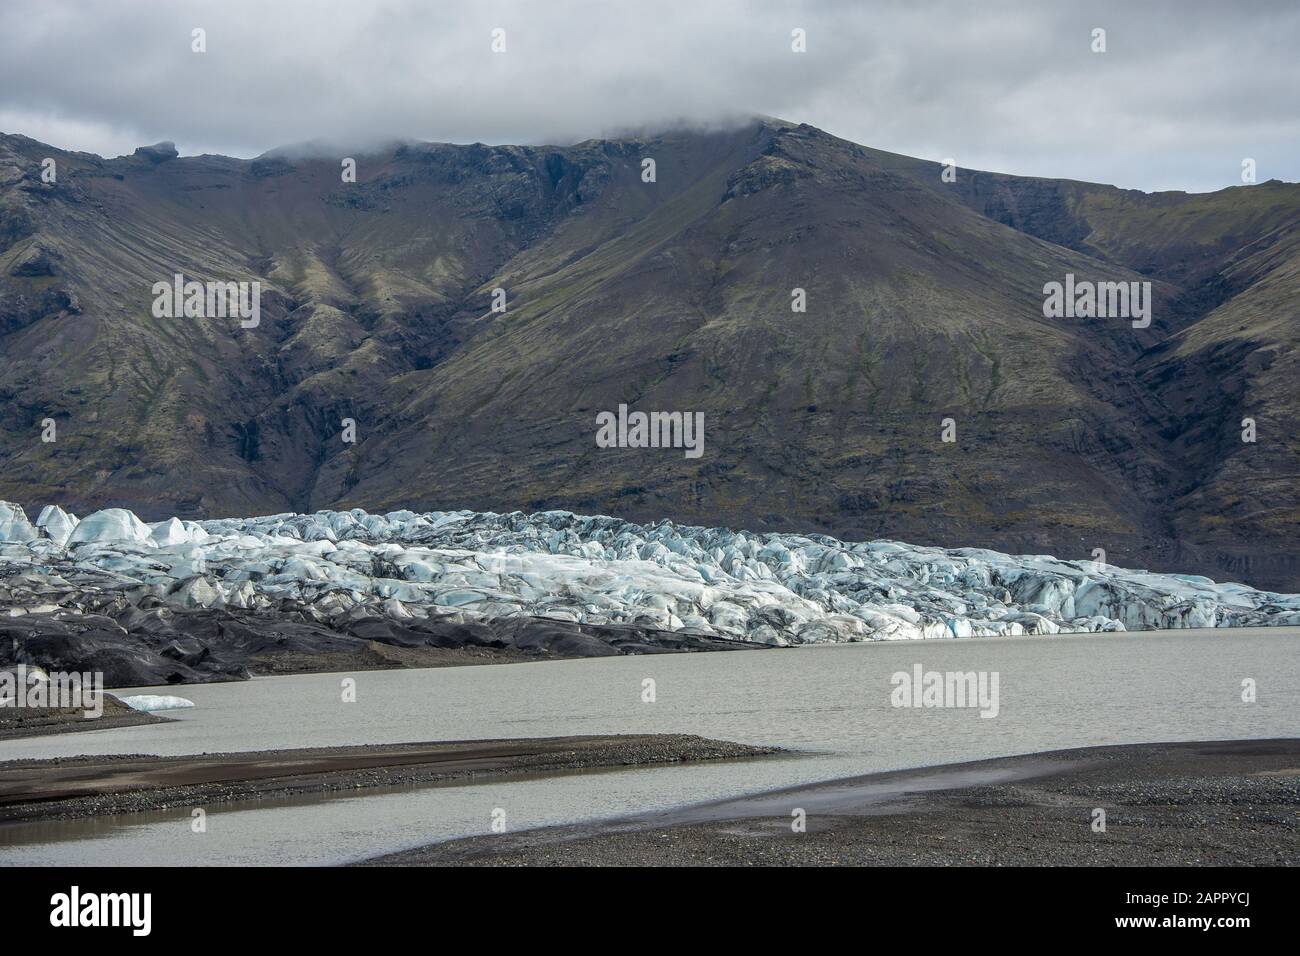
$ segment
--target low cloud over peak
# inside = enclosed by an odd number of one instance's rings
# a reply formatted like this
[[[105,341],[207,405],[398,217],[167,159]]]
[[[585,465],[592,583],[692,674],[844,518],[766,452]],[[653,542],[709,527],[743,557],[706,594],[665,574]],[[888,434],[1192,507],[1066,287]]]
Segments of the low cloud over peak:
[[[158,140],[174,140],[182,154],[210,152],[251,158],[288,142],[370,149],[402,139],[498,143],[567,143],[626,132],[728,122],[759,113],[807,123],[863,144],[930,159],[954,158],[960,166],[1106,182],[1146,189],[1211,189],[1238,183],[1242,159],[1255,159],[1259,178],[1300,179],[1300,120],[1291,104],[1300,76],[1293,52],[1300,35],[1300,11],[1294,3],[1256,4],[1248,15],[1211,3],[1094,4],[1086,13],[1030,2],[830,3],[659,2],[642,6],[578,0],[554,3],[258,3],[233,0],[217,5],[158,1],[119,7],[87,2],[47,2],[6,14],[0,37],[0,127],[66,148],[118,155]],[[1093,52],[1096,29],[1105,29],[1106,51]],[[797,30],[807,51],[795,52]]]

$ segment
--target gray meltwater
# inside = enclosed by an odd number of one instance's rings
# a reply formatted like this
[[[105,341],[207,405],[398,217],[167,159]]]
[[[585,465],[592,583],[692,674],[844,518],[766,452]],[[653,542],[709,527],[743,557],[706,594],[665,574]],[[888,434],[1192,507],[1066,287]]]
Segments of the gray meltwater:
[[[800,750],[799,756],[568,774],[545,778],[502,777],[481,783],[363,790],[340,795],[208,806],[206,833],[191,832],[191,808],[64,822],[0,826],[0,864],[329,864],[489,831],[494,810],[503,810],[508,830],[631,814],[856,774],[1082,746],[1182,740],[1300,736],[1300,628],[1256,629],[900,642],[820,646],[765,651],[608,658],[526,664],[293,676],[169,689],[194,701],[195,709],[169,712],[173,723],[0,742],[0,760],[112,753],[182,754],[397,742],[625,733],[685,733]],[[920,664],[925,671],[984,671],[998,674],[998,715],[986,720],[977,709],[910,709],[891,706],[892,675]],[[343,677],[356,678],[356,702],[342,702]],[[1257,701],[1242,702],[1242,681],[1257,685]],[[644,679],[654,679],[656,702],[642,702]],[[116,693],[160,693],[158,687]]]

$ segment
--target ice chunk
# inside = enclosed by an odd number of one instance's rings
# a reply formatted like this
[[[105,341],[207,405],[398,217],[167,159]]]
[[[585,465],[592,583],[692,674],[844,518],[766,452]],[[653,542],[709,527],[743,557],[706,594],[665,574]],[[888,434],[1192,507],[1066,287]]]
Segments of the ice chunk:
[[[193,702],[185,698],[168,695],[133,695],[120,697],[121,702],[137,711],[149,713],[161,711],[190,708],[195,706]]]
[[[10,502],[0,501],[0,541],[24,543],[35,540],[38,536],[36,530],[29,522],[21,506]]]
[[[68,540],[69,545],[96,542],[150,542],[152,532],[149,526],[145,524],[129,510],[118,508],[111,508],[92,513],[78,523]]]
[[[151,531],[150,536],[154,543],[162,547],[184,544],[193,541],[192,534],[180,519],[173,517],[166,520],[150,525]]]
[[[77,517],[65,511],[57,505],[46,505],[38,517],[36,524],[49,539],[62,548],[66,545],[78,522]]]

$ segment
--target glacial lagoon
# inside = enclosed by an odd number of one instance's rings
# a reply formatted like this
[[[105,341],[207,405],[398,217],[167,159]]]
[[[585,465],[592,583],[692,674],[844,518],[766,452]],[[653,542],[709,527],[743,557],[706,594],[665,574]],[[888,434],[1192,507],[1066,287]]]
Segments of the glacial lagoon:
[[[0,864],[333,864],[445,839],[488,832],[493,809],[503,809],[509,830],[679,807],[690,803],[869,772],[1073,747],[1136,742],[1293,736],[1300,734],[1300,627],[883,642],[783,648],[751,652],[638,656],[452,668],[290,676],[184,687],[195,708],[167,713],[170,723],[0,742],[0,759],[120,753],[178,754],[392,742],[644,732],[685,733],[790,748],[792,756],[748,761],[578,773],[542,778],[494,778],[482,783],[362,790],[353,793],[208,807],[206,833],[193,833],[189,806],[165,812],[0,827]],[[919,665],[927,670],[998,673],[998,717],[985,720],[976,708],[902,708],[891,705],[892,676]],[[357,700],[343,703],[343,677],[356,679]],[[654,680],[655,702],[643,701],[646,678]],[[1245,680],[1254,681],[1255,701],[1242,700]]]

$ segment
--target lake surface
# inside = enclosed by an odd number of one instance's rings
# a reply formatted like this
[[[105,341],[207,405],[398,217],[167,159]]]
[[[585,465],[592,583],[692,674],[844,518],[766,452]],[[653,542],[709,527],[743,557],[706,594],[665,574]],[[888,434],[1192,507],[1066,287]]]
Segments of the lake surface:
[[[539,779],[502,778],[481,783],[397,788],[207,807],[207,833],[193,834],[189,806],[166,812],[0,827],[0,864],[323,864],[347,861],[441,840],[488,832],[494,810],[504,810],[509,830],[678,807],[690,803],[869,772],[1082,746],[1163,741],[1300,736],[1300,630],[1296,627],[831,645],[765,651],[627,657],[472,667],[279,677],[172,689],[197,704],[193,710],[167,712],[173,723],[0,742],[0,760],[110,753],[179,754],[394,742],[668,731],[791,748],[799,754],[775,759],[580,773]],[[998,716],[987,720],[975,709],[910,709],[891,706],[891,675],[918,665],[927,671],[986,671],[998,674]],[[344,703],[340,681],[355,678],[357,701]],[[1256,681],[1257,701],[1242,702],[1242,680]],[[642,701],[644,679],[655,680],[655,702]],[[158,688],[139,688],[114,693],[158,693]]]

